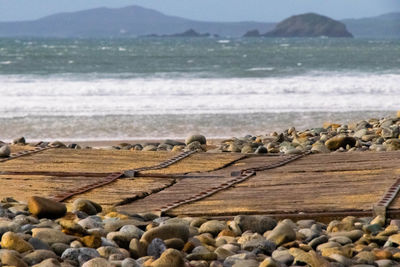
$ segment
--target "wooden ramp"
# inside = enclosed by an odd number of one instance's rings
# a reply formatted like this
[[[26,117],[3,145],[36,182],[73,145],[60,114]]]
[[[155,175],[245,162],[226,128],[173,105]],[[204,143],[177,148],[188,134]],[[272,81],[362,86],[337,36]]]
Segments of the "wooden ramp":
[[[163,152],[112,151],[104,150],[82,150],[60,149],[51,149],[10,160],[0,163],[0,182],[3,189],[0,189],[0,198],[11,197],[20,200],[26,200],[32,195],[37,195],[45,197],[50,197],[71,189],[91,184],[105,177],[111,173],[135,168],[155,165],[177,155],[179,153]],[[118,180],[108,186],[101,187],[76,196],[68,200],[68,203],[79,197],[91,199],[106,207],[111,207],[115,205],[151,194],[171,185],[175,182],[174,178],[159,179],[151,177],[147,178],[135,178]],[[201,154],[194,154],[171,166],[157,171],[149,171],[145,173],[160,173],[164,174],[210,171],[220,168],[244,156],[236,154],[209,154],[205,156]],[[22,151],[19,146],[12,147],[13,152]]]
[[[0,197],[13,197],[19,200],[25,200],[32,195],[51,197],[77,188],[96,183],[111,174],[144,167],[151,168],[137,173],[137,177],[121,177],[111,183],[71,197],[66,202],[70,202],[77,198],[87,198],[97,202],[107,208],[116,207],[118,211],[131,214],[146,212],[164,213],[173,216],[197,216],[220,217],[233,216],[239,214],[268,214],[277,217],[304,218],[315,217],[340,217],[348,215],[371,215],[373,206],[386,197],[390,187],[396,186],[400,175],[400,152],[355,152],[306,155],[293,161],[289,156],[246,156],[242,154],[226,153],[197,153],[188,155],[178,161],[171,162],[168,166],[156,169],[150,167],[167,161],[179,153],[163,152],[110,151],[104,150],[79,150],[51,148],[22,156],[16,156],[0,163]],[[391,217],[398,217],[400,213],[400,199],[395,195],[394,200],[386,206]],[[276,166],[267,170],[256,171],[247,176],[241,171],[262,166],[269,166],[287,160],[291,161],[282,166]],[[14,146],[11,151],[16,152],[34,148]],[[242,175],[246,179],[239,179]]]
[[[167,215],[202,216],[231,216],[239,214],[268,214],[280,217],[297,217],[320,216],[320,212],[333,217],[342,214],[355,214],[366,215],[371,214],[373,205],[379,201],[386,191],[397,179],[400,175],[400,152],[390,152],[380,153],[369,152],[365,153],[339,153],[311,155],[298,160],[279,168],[263,171],[243,182],[199,201],[183,205],[168,211]],[[210,178],[191,178],[181,180],[171,187],[157,194],[152,195],[146,198],[117,208],[118,210],[130,213],[158,210],[162,204],[171,203],[180,199],[186,199],[200,191],[205,191],[230,179],[230,172],[236,170],[270,163],[279,159],[268,157],[252,157],[238,162],[232,166],[216,172],[209,173]],[[400,210],[400,200],[396,199],[389,208],[393,210]],[[213,178],[212,176],[221,176],[225,178]]]

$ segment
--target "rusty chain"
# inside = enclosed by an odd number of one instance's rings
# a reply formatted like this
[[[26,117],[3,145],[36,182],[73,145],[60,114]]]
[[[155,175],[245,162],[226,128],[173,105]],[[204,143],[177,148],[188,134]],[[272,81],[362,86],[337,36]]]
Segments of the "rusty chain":
[[[244,169],[238,172],[234,172],[230,175],[236,177],[219,185],[211,188],[205,191],[199,193],[191,197],[184,199],[178,200],[163,206],[158,210],[161,214],[161,215],[165,214],[169,211],[182,205],[187,204],[204,199],[216,193],[229,188],[235,185],[243,182],[253,176],[259,171],[263,171],[283,166],[294,161],[310,154],[311,152],[308,151],[301,154],[290,156],[278,162],[259,167]]]
[[[135,177],[136,174],[141,171],[152,170],[156,170],[160,169],[165,168],[182,160],[197,152],[198,151],[187,151],[180,154],[174,157],[160,163],[156,165],[128,170],[124,172],[118,172],[112,173],[103,179],[91,184],[81,187],[69,190],[59,194],[52,197],[51,198],[56,201],[61,202],[66,200],[76,195],[81,194],[86,192],[109,184],[115,181],[120,178],[124,177]]]
[[[37,153],[47,150],[55,148],[59,147],[58,146],[48,145],[49,146],[41,147],[37,147],[31,150],[26,150],[13,153],[11,153],[9,157],[5,158],[0,158],[0,162],[4,162],[8,161],[25,156],[26,156]]]

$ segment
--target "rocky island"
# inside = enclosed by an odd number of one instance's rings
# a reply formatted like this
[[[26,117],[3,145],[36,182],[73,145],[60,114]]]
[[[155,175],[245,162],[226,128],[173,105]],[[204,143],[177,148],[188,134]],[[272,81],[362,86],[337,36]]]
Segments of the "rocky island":
[[[243,37],[319,37],[323,36],[330,37],[337,37],[350,38],[354,36],[346,29],[345,24],[327,17],[320,15],[312,13],[308,13],[304,14],[293,16],[284,20],[277,25],[274,30],[270,31],[265,34],[259,34],[258,31],[253,30],[246,33]]]
[[[145,36],[146,37],[184,37],[188,38],[205,37],[209,37],[212,35],[208,33],[199,33],[196,31],[192,29],[190,29],[186,31],[185,32],[168,35],[161,35],[153,34]],[[218,35],[214,35],[215,38]]]

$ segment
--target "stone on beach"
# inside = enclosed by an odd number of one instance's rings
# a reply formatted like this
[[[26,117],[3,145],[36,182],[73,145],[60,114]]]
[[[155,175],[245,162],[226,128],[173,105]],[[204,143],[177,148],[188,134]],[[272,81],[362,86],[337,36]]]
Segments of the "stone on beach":
[[[15,138],[12,143],[16,145],[26,145],[26,141],[24,137],[18,137],[20,138]]]
[[[179,224],[168,224],[170,225],[165,225],[153,228],[148,231],[144,233],[141,239],[149,244],[155,238],[159,238],[163,240],[165,240],[173,238],[179,238],[185,242],[188,240],[189,236],[189,227],[185,225]]]
[[[187,145],[191,144],[192,143],[197,141],[198,142],[202,145],[203,145],[207,143],[206,137],[204,135],[196,134],[197,135],[192,135],[186,138],[185,143]]]
[[[178,250],[172,249],[167,249],[161,256],[160,258],[155,261],[151,264],[151,267],[184,267],[185,265],[182,255]]]
[[[85,199],[77,198],[73,203],[73,209],[77,211],[82,211],[89,215],[94,215],[102,211],[102,207],[96,203],[92,201]]]
[[[284,222],[280,222],[271,232],[266,235],[267,240],[273,241],[276,245],[280,245],[284,243],[292,241],[296,239],[296,233],[289,224]]]
[[[53,200],[40,197],[36,196],[33,196],[29,198],[28,203],[28,207],[30,212],[34,215],[40,218],[58,218],[64,216],[67,210],[65,204],[53,201]]]
[[[17,251],[20,253],[23,253],[29,251],[34,250],[33,246],[28,242],[23,239],[18,235],[12,232],[7,232],[2,235],[1,242],[1,247],[4,248]]]
[[[86,262],[81,266],[84,267],[112,267],[111,263],[109,263],[106,259],[100,258],[95,258]]]
[[[23,260],[31,266],[37,264],[38,264],[44,260],[51,258],[56,259],[58,259],[58,257],[53,251],[49,250],[35,250],[35,251],[28,254],[23,257]]]
[[[249,230],[255,233],[264,234],[266,231],[271,230],[277,225],[276,221],[272,218],[268,216],[260,215],[239,215],[234,218],[234,223],[235,221],[243,232],[244,232]]]
[[[202,233],[210,233],[214,236],[218,235],[219,231],[220,232],[226,228],[226,226],[223,222],[216,220],[212,220],[202,224],[199,229],[199,232]]]
[[[69,244],[72,241],[77,239],[77,237],[67,235],[60,231],[55,229],[47,228],[36,228],[32,229],[32,237],[37,238],[48,244],[61,243]]]
[[[346,148],[347,144],[348,145],[353,148],[356,143],[356,139],[352,137],[346,136],[335,136],[325,142],[325,146],[329,149],[332,150],[336,150],[340,148]]]
[[[5,158],[10,156],[11,152],[11,150],[9,146],[7,145],[2,145],[4,146],[0,146],[0,158]]]

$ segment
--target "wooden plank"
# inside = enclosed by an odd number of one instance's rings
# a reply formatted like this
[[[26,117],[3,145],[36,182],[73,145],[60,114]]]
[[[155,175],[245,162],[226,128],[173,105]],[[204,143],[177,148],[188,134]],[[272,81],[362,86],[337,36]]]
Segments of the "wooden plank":
[[[257,175],[242,183],[202,200],[181,206],[170,211],[168,215],[209,216],[221,216],[241,214],[275,214],[282,213],[295,214],[301,212],[307,213],[328,211],[333,212],[340,212],[356,210],[361,211],[368,211],[372,209],[372,205],[377,202],[400,173],[400,152],[393,152],[381,153],[367,152],[365,153],[336,153],[320,155],[311,155],[279,168],[257,173]],[[180,199],[185,199],[205,190],[229,180],[230,171],[268,164],[279,159],[257,157],[245,159],[224,170],[210,173],[210,175],[219,175],[224,174],[225,178],[211,179],[185,179],[180,181],[173,186],[157,194],[131,204],[119,207],[119,211],[135,212],[160,208],[160,203],[170,203]],[[394,209],[400,208],[400,200],[396,199],[393,205]]]
[[[78,185],[83,186],[92,183],[101,178],[97,177],[81,177],[77,176],[71,177],[47,176],[33,175],[0,175],[0,180],[3,190],[0,190],[0,198],[11,197],[23,201],[27,201],[29,197],[35,195],[45,197],[50,197],[56,194],[63,192],[66,188],[71,189]],[[85,198],[93,200],[102,205],[106,209],[111,207],[116,204],[144,193],[150,192],[159,188],[162,188],[172,183],[174,179],[161,179],[139,178],[129,179],[118,180],[111,186],[99,188],[78,196],[67,201],[71,203],[77,198]]]
[[[117,151],[97,150],[85,150],[54,149],[0,163],[0,179],[5,186],[5,190],[0,190],[0,197],[12,196],[25,201],[30,195],[39,195],[47,197],[59,194],[66,190],[84,186],[105,178],[111,172],[120,171],[128,169],[156,165],[177,155],[179,153],[160,152]],[[139,195],[150,194],[170,185],[176,179],[155,177],[156,178],[142,178],[118,180],[107,186],[95,189],[70,199],[68,203],[79,197],[88,198],[98,202],[106,207],[110,207],[119,203],[134,199]],[[145,173],[157,173],[161,174],[196,172],[204,171],[205,172],[220,168],[242,157],[240,154],[212,154],[198,153],[190,156],[177,163],[178,167],[174,165],[159,171],[149,171]]]
[[[61,149],[52,149],[23,157],[0,163],[0,172],[63,172],[98,173],[106,173],[119,172],[124,170],[150,166],[158,164],[179,154],[180,153],[164,152],[123,151],[123,150],[116,151],[106,150],[83,150]],[[242,157],[242,155],[234,154],[210,154],[201,153],[192,155],[185,159],[176,166],[172,165],[159,173],[191,172],[210,171],[223,166]]]

